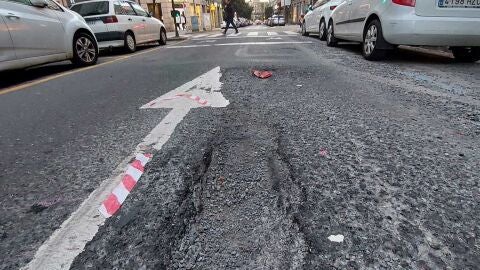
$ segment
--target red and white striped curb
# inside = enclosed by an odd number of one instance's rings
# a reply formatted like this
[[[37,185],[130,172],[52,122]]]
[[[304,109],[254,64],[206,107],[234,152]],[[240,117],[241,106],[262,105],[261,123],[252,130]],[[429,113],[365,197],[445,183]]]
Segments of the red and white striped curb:
[[[172,97],[166,98],[164,98],[159,101],[164,101],[173,100],[184,97],[192,100],[203,106],[207,105],[208,103],[209,102],[205,99],[203,99],[199,96],[197,96],[189,94],[178,94]],[[154,106],[157,102],[151,102],[151,103],[147,105],[150,107]]]
[[[123,175],[122,180],[116,188],[112,192],[108,197],[101,205],[98,210],[106,218],[108,218],[115,214],[121,207],[121,206],[136,184],[144,172],[145,165],[150,161],[153,156],[150,154],[137,154],[135,160],[128,165],[126,171]]]

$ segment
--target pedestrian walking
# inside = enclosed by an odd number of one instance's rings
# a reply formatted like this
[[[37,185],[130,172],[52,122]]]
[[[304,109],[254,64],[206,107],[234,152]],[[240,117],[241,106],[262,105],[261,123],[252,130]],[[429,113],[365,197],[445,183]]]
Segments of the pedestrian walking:
[[[233,5],[231,2],[231,0],[226,0],[225,3],[225,20],[226,24],[225,31],[222,33],[225,34],[228,30],[230,24],[231,24],[235,30],[236,34],[237,33],[239,32],[235,24],[234,19],[235,12],[233,6]]]
[[[183,30],[186,30],[186,17],[184,11],[182,11],[181,18],[182,16],[182,20]]]

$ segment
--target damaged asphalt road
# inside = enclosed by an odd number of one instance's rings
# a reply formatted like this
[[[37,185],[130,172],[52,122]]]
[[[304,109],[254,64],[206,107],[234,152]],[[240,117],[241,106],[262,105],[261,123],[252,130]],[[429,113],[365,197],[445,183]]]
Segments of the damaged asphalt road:
[[[331,67],[299,68],[279,67],[274,69],[274,77],[268,80],[251,79],[248,68],[228,68],[224,70],[222,93],[232,102],[227,108],[198,110],[191,114],[177,127],[176,134],[148,166],[147,173],[118,216],[111,218],[75,261],[71,269],[408,269],[476,269],[480,263],[478,240],[480,211],[478,202],[479,156],[478,147],[479,125],[461,116],[476,108],[421,94],[410,94],[378,84],[368,85],[361,81],[339,81]],[[340,243],[329,241],[328,236],[340,234],[346,238]]]
[[[479,64],[456,64],[448,57],[430,56],[401,48],[392,58],[380,63],[364,61],[356,45],[342,44],[337,48],[326,47],[319,39],[283,34],[283,30],[295,29],[277,28],[242,30],[260,32],[257,37],[196,38],[121,61],[60,78],[0,97],[0,117],[0,152],[4,157],[0,163],[0,204],[0,269],[19,269],[31,261],[38,249],[142,140],[169,113],[169,109],[141,110],[142,106],[218,66],[221,70],[222,94],[231,103],[225,108],[193,108],[177,126],[173,134],[147,165],[145,172],[116,215],[108,219],[73,262],[71,269],[480,269],[480,122]],[[252,69],[273,71],[272,77],[264,80],[252,76]],[[266,31],[279,33],[273,39]]]

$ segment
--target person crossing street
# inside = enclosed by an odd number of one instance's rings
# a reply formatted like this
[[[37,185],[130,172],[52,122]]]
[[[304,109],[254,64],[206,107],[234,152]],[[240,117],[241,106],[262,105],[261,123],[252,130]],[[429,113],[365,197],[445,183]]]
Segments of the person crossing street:
[[[229,28],[230,23],[231,24],[235,30],[236,33],[240,33],[239,32],[235,23],[234,20],[235,11],[234,10],[233,5],[231,2],[231,0],[226,0],[225,3],[225,18],[226,26],[224,31],[223,34],[226,34]]]

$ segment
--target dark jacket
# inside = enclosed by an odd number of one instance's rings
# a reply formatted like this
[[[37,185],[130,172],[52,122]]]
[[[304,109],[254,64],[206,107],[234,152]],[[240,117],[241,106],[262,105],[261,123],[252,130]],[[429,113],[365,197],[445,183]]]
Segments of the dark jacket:
[[[225,8],[225,16],[227,20],[233,20],[235,11],[234,10],[232,4],[227,4]]]

